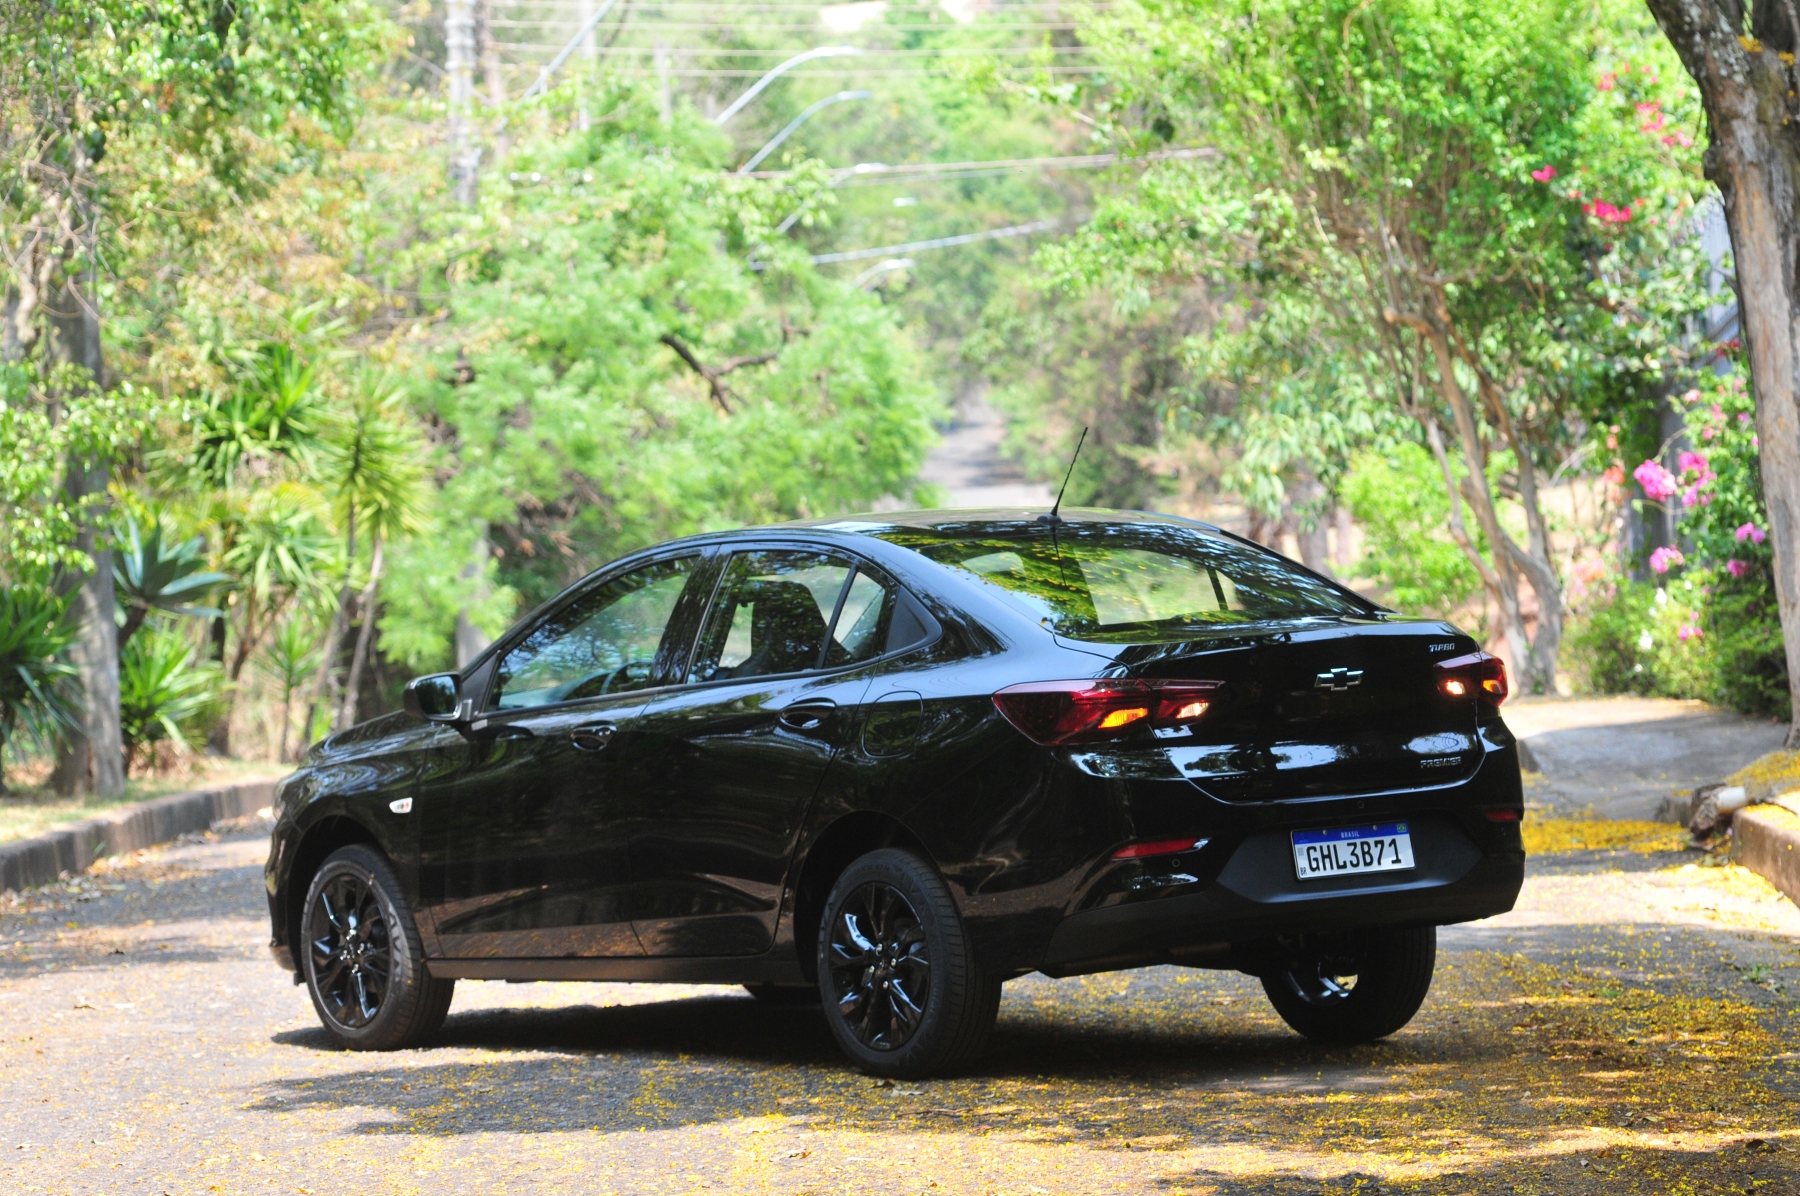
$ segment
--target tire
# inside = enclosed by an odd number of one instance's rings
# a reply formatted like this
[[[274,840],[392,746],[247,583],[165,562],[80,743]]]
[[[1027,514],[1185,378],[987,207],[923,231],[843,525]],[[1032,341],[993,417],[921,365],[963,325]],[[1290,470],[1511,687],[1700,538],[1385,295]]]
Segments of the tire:
[[[1264,989],[1277,1012],[1292,1029],[1316,1042],[1336,1045],[1364,1043],[1385,1037],[1406,1025],[1419,1009],[1430,988],[1436,953],[1436,927],[1377,930],[1336,935],[1316,935],[1282,941],[1275,963],[1261,976]]]
[[[836,880],[827,899],[817,947],[818,983],[825,1019],[840,1047],[865,1073],[892,1078],[919,1078],[952,1073],[968,1065],[986,1044],[997,1015],[1002,982],[982,975],[948,886],[929,863],[908,851],[884,848],[856,859]]]
[[[453,996],[455,980],[432,978],[427,970],[419,935],[399,884],[386,858],[370,847],[355,844],[330,854],[312,879],[303,908],[299,943],[307,988],[323,1027],[340,1046],[356,1050],[395,1050],[417,1045],[441,1028]]]
[[[818,988],[760,983],[743,986],[759,1003],[774,1006],[788,1006],[793,1007],[816,1006],[821,1002]]]

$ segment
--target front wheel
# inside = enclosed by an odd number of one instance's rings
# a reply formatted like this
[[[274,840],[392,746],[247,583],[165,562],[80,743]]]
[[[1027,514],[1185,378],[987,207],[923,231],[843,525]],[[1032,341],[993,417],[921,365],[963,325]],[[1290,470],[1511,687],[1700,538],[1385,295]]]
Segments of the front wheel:
[[[819,987],[827,1023],[841,1048],[869,1074],[899,1078],[917,1078],[948,1073],[969,1063],[984,1045],[996,1018],[1002,984],[981,974],[948,886],[929,863],[910,852],[884,848],[859,857],[837,879],[828,898],[817,949]]]
[[[1433,974],[1436,950],[1435,926],[1306,936],[1282,941],[1261,980],[1272,1005],[1291,1028],[1316,1042],[1339,1045],[1369,1042],[1396,1032],[1411,1020],[1427,995]]]
[[[393,1050],[415,1045],[440,1028],[453,996],[454,980],[432,978],[426,968],[421,943],[399,883],[386,859],[370,847],[353,844],[329,855],[311,882],[304,907],[302,948],[308,990],[323,1027],[342,1047],[363,1050]]]

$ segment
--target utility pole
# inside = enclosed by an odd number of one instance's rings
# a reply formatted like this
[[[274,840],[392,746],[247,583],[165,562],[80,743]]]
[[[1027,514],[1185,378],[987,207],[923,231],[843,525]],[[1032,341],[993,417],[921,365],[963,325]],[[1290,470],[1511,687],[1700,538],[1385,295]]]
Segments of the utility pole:
[[[478,23],[483,76],[492,104],[502,104],[506,98],[497,49],[487,19],[485,0],[446,0],[446,70],[448,85],[448,139],[454,202],[469,209],[477,204],[480,149],[475,140],[471,117]],[[468,606],[458,610],[454,636],[454,648],[458,668],[463,668],[492,642],[471,619]],[[475,581],[479,595],[486,588],[485,571],[491,548],[484,522],[475,542],[475,558],[459,573],[462,579]],[[464,361],[458,375],[459,383],[473,374]]]
[[[475,31],[474,0],[446,0],[445,30],[447,55],[446,66],[448,89],[448,136],[449,170],[455,201],[462,206],[473,206],[476,200],[477,170],[480,152],[474,138],[470,110],[473,94],[473,70],[475,63]]]

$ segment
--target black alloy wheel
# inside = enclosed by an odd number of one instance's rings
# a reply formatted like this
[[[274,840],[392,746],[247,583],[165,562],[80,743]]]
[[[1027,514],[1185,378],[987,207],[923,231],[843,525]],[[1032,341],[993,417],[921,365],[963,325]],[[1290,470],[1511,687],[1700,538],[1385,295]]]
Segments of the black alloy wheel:
[[[389,987],[392,965],[390,932],[372,888],[359,873],[344,870],[331,877],[314,896],[308,923],[308,940],[317,993],[333,1020],[349,1029],[362,1029],[376,1018]]]
[[[893,1051],[906,1044],[920,1027],[930,995],[931,963],[925,932],[918,915],[903,893],[888,883],[869,882],[856,889],[838,909],[832,925],[829,951],[831,980],[837,1011],[859,1042],[872,1051]]]
[[[1265,991],[1275,1009],[1291,1028],[1312,1040],[1329,1044],[1363,1043],[1385,1037],[1409,1023],[1428,993],[1434,969],[1436,948],[1435,926],[1302,936],[1279,943],[1271,965],[1261,976]]]
[[[817,946],[818,985],[826,1021],[841,1048],[866,1071],[883,1077],[912,1078],[945,1074],[965,1066],[984,1046],[996,1018],[1002,983],[979,969],[950,889],[931,863],[910,852],[892,848],[873,851],[857,859],[837,878],[827,899]]]
[[[420,939],[396,876],[385,857],[368,845],[353,845],[330,854],[310,881],[300,921],[304,979],[323,1027],[338,1044],[354,1049],[387,1050],[414,1045],[436,1031],[445,1019],[454,991],[454,980],[433,978],[427,969]]]

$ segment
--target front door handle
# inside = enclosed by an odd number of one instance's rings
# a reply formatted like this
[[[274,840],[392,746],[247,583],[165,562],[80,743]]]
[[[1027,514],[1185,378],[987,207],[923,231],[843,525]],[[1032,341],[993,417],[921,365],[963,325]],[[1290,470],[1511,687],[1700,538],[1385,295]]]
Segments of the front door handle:
[[[778,721],[784,729],[804,734],[816,734],[828,725],[837,708],[835,702],[823,699],[810,699],[794,702],[781,711]]]
[[[616,731],[616,727],[609,723],[601,723],[577,728],[569,733],[570,742],[576,749],[590,752],[600,752],[608,747]]]

